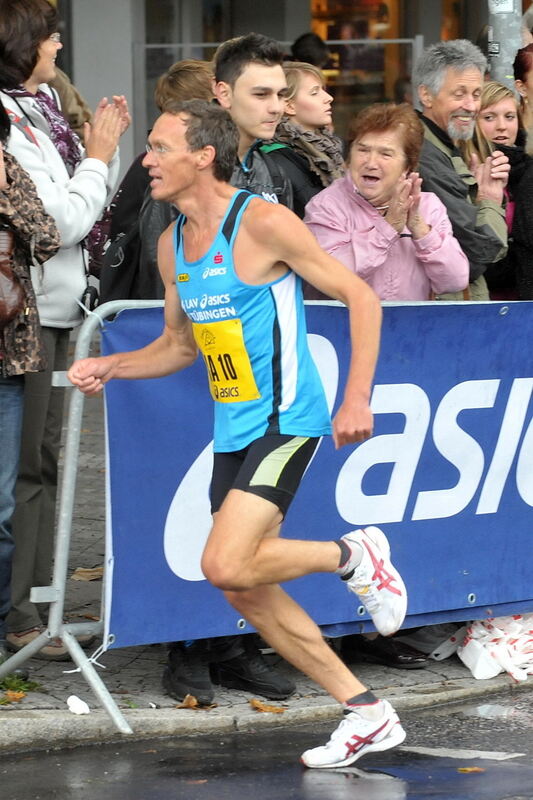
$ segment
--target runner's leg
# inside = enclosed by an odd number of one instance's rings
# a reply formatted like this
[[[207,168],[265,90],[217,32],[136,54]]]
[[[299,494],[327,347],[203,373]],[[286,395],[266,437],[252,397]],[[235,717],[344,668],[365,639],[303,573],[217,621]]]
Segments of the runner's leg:
[[[338,546],[331,542],[296,542],[279,538],[281,515],[276,505],[261,497],[238,490],[231,490],[217,515],[204,554],[203,570],[209,580],[217,586],[228,580],[232,587],[239,582],[238,570],[232,570],[235,564],[249,575],[247,581],[253,580],[257,574],[255,562],[263,564],[262,579],[268,578],[274,584],[289,577],[276,578],[277,574],[294,577],[313,571],[321,571],[327,564],[330,546],[338,553],[331,558],[332,572],[338,564],[340,552]],[[228,600],[259,632],[268,643],[291,664],[317,682],[339,701],[343,702],[366,689],[325,642],[318,627],[302,608],[277,585],[260,585],[240,591],[229,590],[224,593]],[[290,556],[295,559],[300,555],[305,562],[305,567],[286,567],[287,551],[293,551]],[[230,572],[236,577],[223,577]]]
[[[202,569],[207,579],[217,587],[227,590],[245,590],[261,585],[279,583],[316,572],[334,572],[338,567],[341,554],[339,546],[333,541],[325,542],[282,539],[265,534],[281,523],[281,513],[273,503],[259,496],[233,488],[228,494],[216,516],[202,559]]]
[[[308,615],[280,586],[261,586],[244,592],[225,592],[226,598],[258,631],[266,642],[279,654],[295,667],[320,685],[338,701],[342,703],[366,690],[364,685],[359,681],[324,640],[319,628]]]

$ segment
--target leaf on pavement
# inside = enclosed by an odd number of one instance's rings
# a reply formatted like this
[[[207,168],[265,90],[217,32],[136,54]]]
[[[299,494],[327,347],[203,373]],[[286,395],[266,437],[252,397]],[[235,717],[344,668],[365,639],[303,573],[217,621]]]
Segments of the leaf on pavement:
[[[481,773],[485,772],[485,769],[480,767],[474,766],[470,767],[460,767],[456,770],[461,773]]]
[[[22,691],[6,690],[5,695],[9,702],[18,702],[26,697],[26,693]]]
[[[270,705],[258,700],[254,698],[249,701],[252,708],[257,711],[263,713],[284,713],[285,709],[281,707]]]
[[[184,698],[181,704],[174,706],[179,709],[183,708],[197,710],[209,710],[217,707],[217,704],[205,705],[202,706],[198,701],[196,697],[188,693]]]
[[[79,581],[89,581],[98,580],[102,579],[103,575],[103,566],[92,568],[88,568],[78,567],[70,576],[72,580]]]

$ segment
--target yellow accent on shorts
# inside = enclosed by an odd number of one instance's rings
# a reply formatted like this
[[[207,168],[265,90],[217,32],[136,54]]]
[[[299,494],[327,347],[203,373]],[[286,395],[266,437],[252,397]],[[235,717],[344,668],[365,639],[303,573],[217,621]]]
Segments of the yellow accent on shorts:
[[[304,437],[296,436],[270,453],[260,464],[249,482],[250,486],[262,485],[276,487],[280,476],[286,466],[297,451],[309,441],[309,437]]]

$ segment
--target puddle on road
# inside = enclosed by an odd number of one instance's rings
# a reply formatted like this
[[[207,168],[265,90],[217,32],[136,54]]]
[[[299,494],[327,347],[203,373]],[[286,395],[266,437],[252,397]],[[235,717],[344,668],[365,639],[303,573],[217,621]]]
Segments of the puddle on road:
[[[461,715],[466,716],[498,720],[512,718],[514,722],[519,722],[525,726],[529,727],[533,727],[533,721],[531,713],[517,705],[490,703],[486,703],[471,707],[462,710]]]

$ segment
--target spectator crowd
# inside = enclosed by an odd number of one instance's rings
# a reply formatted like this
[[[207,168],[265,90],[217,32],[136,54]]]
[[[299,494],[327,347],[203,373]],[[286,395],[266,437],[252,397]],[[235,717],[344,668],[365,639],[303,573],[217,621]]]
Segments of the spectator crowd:
[[[212,62],[189,60],[173,63],[157,82],[155,100],[162,115],[189,99],[209,100],[227,110],[238,130],[238,157],[229,183],[289,208],[305,222],[322,248],[363,280],[384,301],[476,301],[533,299],[533,146],[533,43],[518,50],[513,66],[516,90],[486,79],[487,63],[481,51],[467,39],[442,42],[427,47],[414,68],[412,90],[420,112],[406,102],[373,104],[353,116],[345,143],[333,129],[333,99],[321,70],[329,58],[325,44],[313,34],[304,34],[294,43],[290,60],[274,40],[254,33],[221,44]],[[30,600],[31,587],[49,585],[53,556],[59,450],[63,412],[63,389],[52,386],[52,372],[66,369],[69,337],[94,299],[94,275],[99,281],[100,299],[162,299],[164,290],[157,268],[157,239],[180,213],[173,205],[153,198],[143,153],[136,158],[118,187],[119,140],[131,121],[125,96],[103,97],[94,113],[54,62],[61,45],[57,12],[46,0],[0,0],[0,453],[0,663],[42,634],[47,615]],[[296,688],[263,658],[259,638],[250,635],[170,643],[163,678],[164,689],[178,700],[191,693],[205,706],[213,701],[216,684],[249,690],[275,700],[289,696]],[[349,637],[340,649],[346,660],[363,658],[401,668],[422,668],[428,653],[404,641],[379,637]],[[69,658],[61,640],[50,640],[38,656],[57,660]],[[307,299],[325,297],[310,286],[304,287]]]

